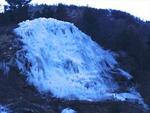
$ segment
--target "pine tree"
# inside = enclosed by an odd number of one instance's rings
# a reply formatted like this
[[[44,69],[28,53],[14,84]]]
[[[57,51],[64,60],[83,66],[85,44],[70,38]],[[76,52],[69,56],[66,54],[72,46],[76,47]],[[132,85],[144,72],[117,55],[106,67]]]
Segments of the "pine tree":
[[[14,9],[26,6],[32,1],[30,0],[6,0],[6,2],[10,5],[9,8],[10,10],[14,10]]]
[[[15,23],[22,21],[23,21],[29,18],[28,7],[29,2],[31,2],[31,0],[7,0],[5,1],[9,4],[5,9],[5,14],[7,15],[7,19],[8,17],[10,21],[7,22],[9,23],[10,22],[11,24],[12,22]]]

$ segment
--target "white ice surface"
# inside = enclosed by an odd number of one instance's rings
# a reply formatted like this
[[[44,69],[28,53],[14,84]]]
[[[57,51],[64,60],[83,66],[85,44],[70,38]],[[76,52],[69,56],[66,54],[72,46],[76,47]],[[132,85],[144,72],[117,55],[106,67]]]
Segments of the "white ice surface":
[[[122,75],[129,79],[132,79],[133,78],[130,74],[123,70],[122,69],[118,69],[118,70],[120,73]]]
[[[1,105],[0,106],[0,113],[9,113],[7,108]]]
[[[66,109],[63,109],[61,113],[78,113],[72,109],[68,108],[64,108]]]
[[[15,29],[16,34],[20,37],[21,41],[24,43],[22,51],[27,51],[25,52],[19,52],[17,62],[18,66],[22,72],[26,74],[28,82],[36,87],[40,92],[45,93],[51,93],[55,97],[59,98],[97,101],[110,98],[114,98],[113,95],[117,95],[116,99],[121,100],[125,100],[126,98],[139,100],[142,101],[141,96],[137,93],[127,92],[129,93],[124,92],[120,94],[114,92],[119,88],[117,82],[113,78],[110,73],[112,69],[116,68],[117,62],[111,52],[105,50],[95,42],[91,40],[91,38],[82,32],[76,27],[72,24],[67,22],[60,21],[53,19],[40,18],[31,21],[27,21],[20,23],[18,28]],[[120,73],[124,74],[127,78],[131,78],[132,76],[126,72],[120,69]],[[25,58],[32,64],[29,65],[26,63]]]

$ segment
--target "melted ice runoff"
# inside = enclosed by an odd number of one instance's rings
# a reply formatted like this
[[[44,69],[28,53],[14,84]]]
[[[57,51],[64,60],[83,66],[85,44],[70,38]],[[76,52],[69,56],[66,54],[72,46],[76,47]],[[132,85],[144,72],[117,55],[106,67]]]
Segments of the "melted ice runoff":
[[[133,87],[128,89],[128,91],[117,93],[119,89],[119,85],[114,79],[111,72],[116,69],[119,75],[124,77],[129,80],[133,77],[123,70],[119,68],[118,64],[114,57],[112,53],[104,49],[95,42],[91,40],[91,38],[82,32],[76,27],[72,23],[65,22],[50,18],[48,19],[43,18],[39,18],[31,21],[28,20],[19,24],[19,27],[15,29],[15,32],[19,37],[23,43],[23,49],[16,54],[18,55],[17,64],[19,68],[27,77],[28,83],[33,85],[42,93],[51,93],[54,97],[72,100],[77,100],[98,101],[110,99],[113,100],[119,100],[123,101],[130,100],[135,100],[141,103],[144,103],[140,95]]]

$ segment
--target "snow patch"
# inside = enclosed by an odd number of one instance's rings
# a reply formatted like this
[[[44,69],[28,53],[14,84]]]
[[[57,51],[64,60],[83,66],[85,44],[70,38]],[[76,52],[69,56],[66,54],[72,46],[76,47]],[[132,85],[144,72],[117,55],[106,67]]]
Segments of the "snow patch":
[[[9,113],[9,112],[8,108],[4,107],[5,106],[0,105],[0,113]]]
[[[61,113],[78,113],[72,109],[68,108],[64,108],[66,109],[63,109]]]

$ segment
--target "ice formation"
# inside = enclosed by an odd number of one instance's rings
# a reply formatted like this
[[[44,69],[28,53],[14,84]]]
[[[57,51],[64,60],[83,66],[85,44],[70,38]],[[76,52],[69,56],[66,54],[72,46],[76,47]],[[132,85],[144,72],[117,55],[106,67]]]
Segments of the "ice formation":
[[[27,77],[28,83],[34,85],[40,92],[45,93],[51,93],[54,97],[58,98],[82,100],[93,101],[98,101],[108,99],[117,99],[123,101],[127,99],[136,100],[142,102],[142,99],[139,93],[134,90],[134,88],[129,88],[130,90],[126,92],[119,92],[119,86],[117,82],[112,76],[113,70],[117,70],[117,73],[129,80],[132,79],[132,76],[123,70],[119,68],[118,64],[114,57],[112,53],[104,49],[99,45],[96,42],[92,41],[90,37],[82,32],[76,27],[72,24],[68,22],[65,22],[50,18],[48,19],[42,18],[38,18],[40,19],[35,19],[30,21],[28,20],[19,24],[19,27],[15,29],[15,33],[19,36],[19,38],[23,43],[23,49],[18,52],[16,61],[19,68]]]
[[[66,109],[63,109],[61,113],[78,113],[72,109],[68,108],[64,108]]]
[[[8,108],[4,107],[5,106],[0,105],[0,113],[9,113],[9,112]]]

